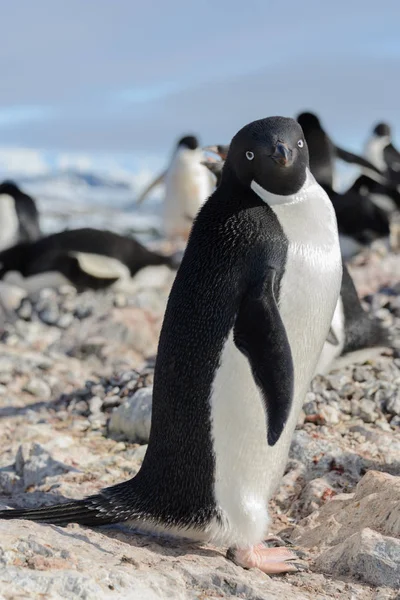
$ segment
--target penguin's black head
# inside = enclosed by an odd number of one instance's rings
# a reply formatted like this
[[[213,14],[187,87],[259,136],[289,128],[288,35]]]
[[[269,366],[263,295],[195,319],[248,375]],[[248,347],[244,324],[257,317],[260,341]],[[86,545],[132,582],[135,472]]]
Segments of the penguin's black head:
[[[376,136],[381,137],[391,136],[391,129],[389,125],[385,123],[382,122],[377,124],[374,129],[373,132]]]
[[[271,117],[250,123],[240,130],[234,137],[230,146],[223,174],[223,178],[229,176],[229,172],[233,171],[240,182],[246,186],[259,189],[260,187],[270,193],[285,196],[297,193],[302,187],[306,180],[309,161],[308,150],[301,127],[294,119],[281,117]]]
[[[186,148],[191,150],[195,150],[199,147],[199,143],[197,138],[195,136],[189,135],[190,136],[185,136],[180,139],[177,144],[177,148]]]
[[[21,193],[18,187],[13,181],[7,180],[0,184],[0,194],[7,194],[13,197]]]
[[[309,112],[303,112],[297,116],[297,121],[301,126],[305,132],[311,129],[320,129],[321,125],[320,121],[317,116],[313,113]]]

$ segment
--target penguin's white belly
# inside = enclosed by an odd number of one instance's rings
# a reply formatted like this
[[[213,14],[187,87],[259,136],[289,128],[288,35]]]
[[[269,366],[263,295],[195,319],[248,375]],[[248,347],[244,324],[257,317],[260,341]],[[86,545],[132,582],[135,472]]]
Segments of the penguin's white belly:
[[[293,434],[303,402],[331,323],[341,285],[341,259],[336,224],[331,203],[327,200],[324,207],[309,201],[309,211],[304,206],[273,206],[288,239],[289,247],[285,271],[281,281],[279,307],[291,349],[294,366],[294,399],[288,420],[279,441],[272,447],[267,444],[266,418],[260,393],[254,381],[248,359],[236,348],[231,333],[225,344],[214,380],[211,397],[211,417],[215,463],[215,499],[223,520],[223,525],[215,536],[218,541],[230,544],[256,544],[268,533],[268,520],[267,503],[283,474]],[[324,203],[325,198],[317,198],[317,203]]]
[[[0,194],[0,251],[12,246],[18,242],[19,222],[16,212],[14,199],[9,194]]]
[[[201,206],[212,192],[211,178],[208,169],[199,162],[194,161],[190,161],[183,157],[178,157],[169,170],[166,179],[166,191],[164,203],[164,229],[167,236],[171,236],[187,235],[191,228],[193,220]]]

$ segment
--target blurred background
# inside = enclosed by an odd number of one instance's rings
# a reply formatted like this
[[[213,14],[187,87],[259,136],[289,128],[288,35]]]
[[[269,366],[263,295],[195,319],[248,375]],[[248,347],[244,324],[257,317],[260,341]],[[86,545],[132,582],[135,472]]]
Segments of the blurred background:
[[[235,132],[248,121],[275,114],[294,116],[303,110],[316,111],[335,143],[360,153],[374,123],[385,120],[393,126],[395,146],[400,136],[400,39],[399,34],[400,4],[394,0],[372,3],[360,0],[325,3],[315,1],[275,3],[266,1],[208,0],[194,4],[179,0],[144,2],[97,0],[55,2],[51,0],[0,2],[2,18],[0,121],[0,179],[11,178],[37,200],[44,233],[89,224],[94,227],[107,227],[120,232],[133,231],[142,239],[158,224],[162,189],[155,190],[151,198],[139,207],[131,207],[143,187],[168,164],[176,140],[186,133],[198,134],[201,144],[228,143]],[[341,165],[339,172],[343,187],[353,178],[353,168]]]

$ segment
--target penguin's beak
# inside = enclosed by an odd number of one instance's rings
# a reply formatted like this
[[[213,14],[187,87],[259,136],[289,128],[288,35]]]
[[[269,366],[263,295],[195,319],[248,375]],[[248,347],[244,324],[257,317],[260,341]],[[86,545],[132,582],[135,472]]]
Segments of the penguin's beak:
[[[290,166],[293,162],[293,154],[291,149],[289,149],[287,145],[281,142],[278,142],[275,147],[274,152],[271,156],[272,159],[280,165],[284,167]]]

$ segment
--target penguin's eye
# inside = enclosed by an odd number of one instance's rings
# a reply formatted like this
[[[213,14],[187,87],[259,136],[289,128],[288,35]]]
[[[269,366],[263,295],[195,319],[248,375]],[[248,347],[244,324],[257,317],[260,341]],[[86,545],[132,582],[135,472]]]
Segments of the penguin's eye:
[[[297,143],[298,147],[302,148],[304,145],[304,144],[303,140],[300,139]]]
[[[254,159],[254,153],[251,151],[246,151],[246,158],[251,161],[252,160]]]

